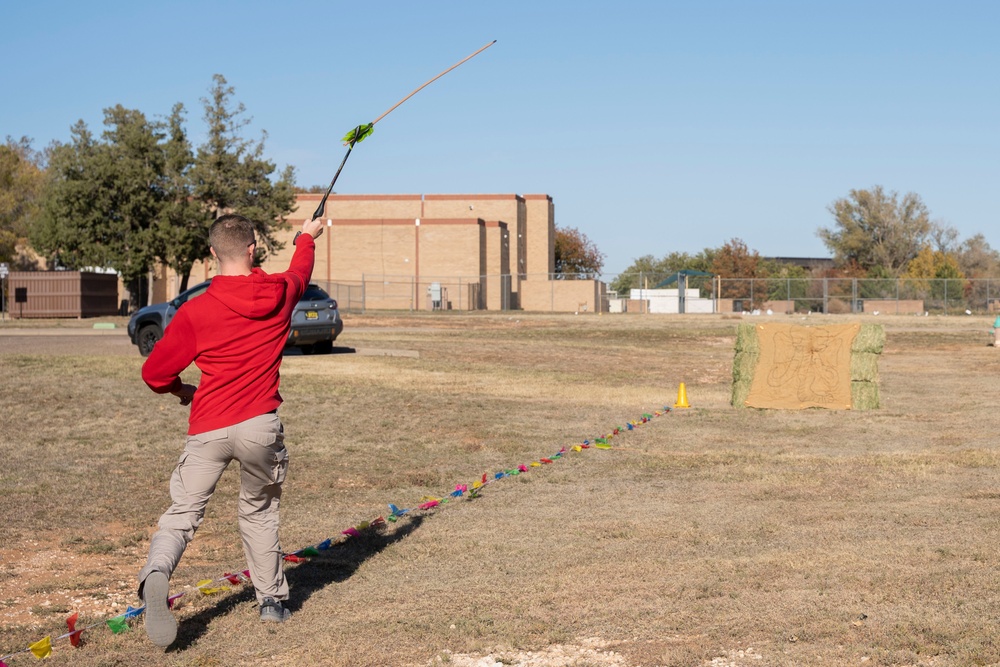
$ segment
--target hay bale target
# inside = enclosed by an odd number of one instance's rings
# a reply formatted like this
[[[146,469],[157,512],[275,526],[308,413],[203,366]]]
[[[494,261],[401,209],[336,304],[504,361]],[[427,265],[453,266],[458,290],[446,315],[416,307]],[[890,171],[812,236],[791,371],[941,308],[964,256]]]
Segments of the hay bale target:
[[[885,345],[885,333],[881,325],[855,323],[842,325],[810,326],[764,323],[745,323],[738,326],[735,347],[731,404],[737,407],[788,409],[818,408],[868,410],[880,406],[878,361]]]

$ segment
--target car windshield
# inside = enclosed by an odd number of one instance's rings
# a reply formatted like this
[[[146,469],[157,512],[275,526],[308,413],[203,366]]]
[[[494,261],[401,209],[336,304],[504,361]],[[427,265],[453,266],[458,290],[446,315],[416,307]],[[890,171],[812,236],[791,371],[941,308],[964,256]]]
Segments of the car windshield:
[[[303,295],[302,299],[313,300],[324,300],[329,298],[329,296],[323,289],[316,285],[310,284]]]

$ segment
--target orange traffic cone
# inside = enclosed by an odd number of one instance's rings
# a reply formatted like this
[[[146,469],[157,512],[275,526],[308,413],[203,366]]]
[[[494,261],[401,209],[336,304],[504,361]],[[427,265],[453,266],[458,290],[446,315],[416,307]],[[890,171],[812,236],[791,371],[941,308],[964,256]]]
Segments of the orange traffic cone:
[[[678,394],[677,400],[674,406],[676,408],[690,408],[687,397],[686,388],[685,383],[681,382],[679,385]]]

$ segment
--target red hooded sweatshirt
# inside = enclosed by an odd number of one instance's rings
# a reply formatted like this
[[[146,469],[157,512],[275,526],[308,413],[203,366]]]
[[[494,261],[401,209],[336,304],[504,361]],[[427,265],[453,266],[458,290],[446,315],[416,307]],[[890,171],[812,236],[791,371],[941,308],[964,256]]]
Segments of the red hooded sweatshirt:
[[[203,375],[191,405],[188,434],[192,435],[230,426],[276,409],[282,401],[279,391],[279,368],[290,327],[291,314],[309,282],[314,265],[315,243],[310,234],[301,234],[298,239],[288,272],[270,275],[255,267],[249,276],[215,276],[205,294],[187,302],[178,310],[142,367],[142,378],[155,393],[168,393],[181,388],[180,373],[194,362]]]

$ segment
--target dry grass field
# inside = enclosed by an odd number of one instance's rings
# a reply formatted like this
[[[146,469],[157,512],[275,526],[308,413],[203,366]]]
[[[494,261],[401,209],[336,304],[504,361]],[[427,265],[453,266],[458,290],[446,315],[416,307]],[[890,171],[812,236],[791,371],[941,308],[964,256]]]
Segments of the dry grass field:
[[[675,402],[679,382],[685,382],[691,409],[673,411],[612,440],[613,450],[584,450],[487,486],[482,494],[410,516],[288,568],[294,618],[282,626],[261,625],[251,592],[243,587],[206,597],[193,590],[197,581],[244,568],[235,519],[237,472],[228,470],[171,585],[181,592],[179,640],[165,653],[148,642],[140,624],[118,635],[101,625],[84,633],[81,648],[58,640],[47,664],[96,666],[365,665],[548,666],[1000,665],[1000,420],[997,405],[1000,350],[988,347],[986,318],[869,318],[886,327],[887,344],[880,361],[882,407],[874,411],[756,411],[729,406],[736,318],[720,316],[584,316],[448,313],[348,316],[337,354],[284,358],[281,413],[292,460],[282,508],[282,541],[287,552],[308,546],[388,511],[388,502],[406,508],[492,473],[529,463]],[[89,322],[0,326],[0,657],[66,631],[65,617],[79,611],[81,626],[103,621],[136,604],[134,580],[159,515],[168,505],[167,480],[182,447],[187,410],[141,384],[141,358],[120,329],[94,336]],[[780,317],[805,324],[856,321],[848,316]],[[36,663],[24,652],[7,660],[10,667]]]

